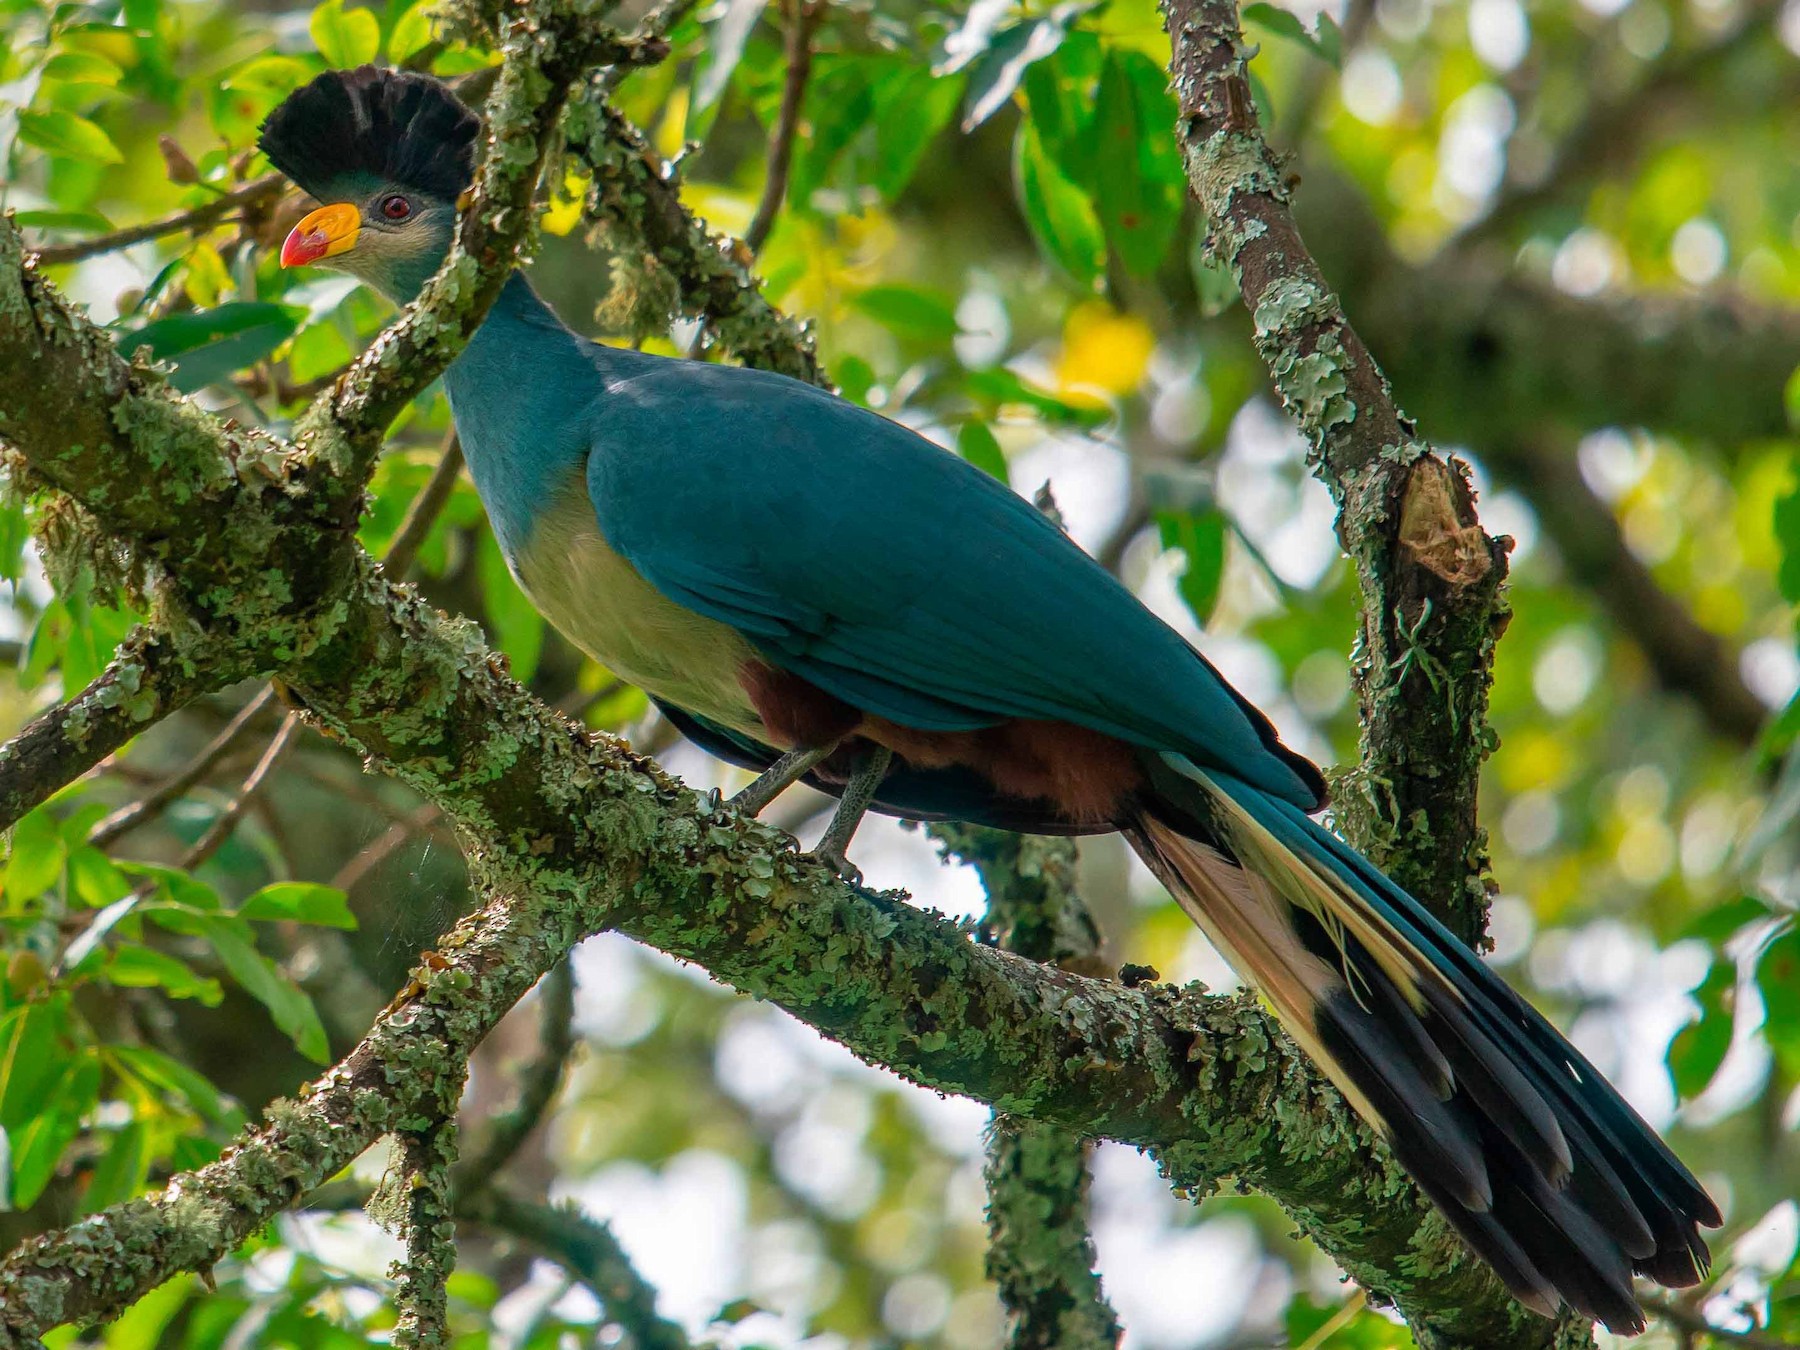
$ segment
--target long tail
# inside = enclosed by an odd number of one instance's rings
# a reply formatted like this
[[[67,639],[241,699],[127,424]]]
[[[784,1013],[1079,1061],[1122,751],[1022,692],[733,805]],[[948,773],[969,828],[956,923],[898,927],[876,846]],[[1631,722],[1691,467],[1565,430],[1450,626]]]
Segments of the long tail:
[[[1159,800],[1126,831],[1134,846],[1219,950],[1273,1005],[1287,1029],[1390,1145],[1395,1156],[1523,1304],[1552,1317],[1563,1302],[1621,1334],[1643,1331],[1645,1321],[1630,1284],[1634,1270],[1665,1286],[1689,1286],[1704,1276],[1710,1256],[1697,1228],[1721,1223],[1717,1206],[1656,1135],[1575,1048],[1415,901],[1354,850],[1292,806],[1223,774],[1202,772],[1180,756],[1165,755],[1152,767]]]

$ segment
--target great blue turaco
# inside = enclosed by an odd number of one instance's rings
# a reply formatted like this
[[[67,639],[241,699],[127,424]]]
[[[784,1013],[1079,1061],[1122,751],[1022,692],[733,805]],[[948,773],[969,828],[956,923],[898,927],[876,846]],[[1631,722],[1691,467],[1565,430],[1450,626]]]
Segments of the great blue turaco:
[[[1119,831],[1440,1208],[1524,1305],[1550,1316],[1566,1304],[1622,1333],[1644,1328],[1633,1272],[1670,1287],[1696,1283],[1710,1259],[1697,1227],[1719,1225],[1719,1210],[1690,1172],[1577,1050],[1409,895],[1311,816],[1325,806],[1324,780],[1210,664],[1027,500],[912,430],[816,388],[775,374],[606,346],[576,335],[516,272],[443,381],[470,472],[509,565],[546,618],[612,672],[643,687],[687,735],[718,756],[761,772],[736,801],[756,810],[802,778],[841,799],[818,853],[846,873],[845,849],[864,809],[1058,835]],[[340,267],[405,305],[445,259],[482,133],[479,120],[431,77],[370,68],[326,73],[294,93],[265,120],[259,143],[273,164],[321,203],[286,238],[281,263]]]

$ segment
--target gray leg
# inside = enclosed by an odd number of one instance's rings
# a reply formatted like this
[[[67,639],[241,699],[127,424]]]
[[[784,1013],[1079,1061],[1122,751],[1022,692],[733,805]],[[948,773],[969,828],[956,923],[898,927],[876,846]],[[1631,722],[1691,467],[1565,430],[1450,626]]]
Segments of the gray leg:
[[[841,795],[839,805],[814,855],[831,867],[843,878],[853,884],[860,883],[861,874],[847,859],[846,852],[858,826],[885,777],[892,758],[892,751],[885,747],[873,746],[860,757],[849,782]]]
[[[834,751],[837,742],[825,746],[789,751],[731,799],[730,804],[740,812],[755,815]]]

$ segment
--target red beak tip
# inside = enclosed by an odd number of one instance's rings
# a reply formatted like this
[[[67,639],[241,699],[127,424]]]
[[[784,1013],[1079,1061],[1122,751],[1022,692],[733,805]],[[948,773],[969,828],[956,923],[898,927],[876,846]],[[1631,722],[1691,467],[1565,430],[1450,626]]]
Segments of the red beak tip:
[[[282,267],[292,267],[306,264],[324,255],[328,247],[328,240],[322,231],[310,231],[303,233],[296,230],[287,237],[281,250],[280,263]]]

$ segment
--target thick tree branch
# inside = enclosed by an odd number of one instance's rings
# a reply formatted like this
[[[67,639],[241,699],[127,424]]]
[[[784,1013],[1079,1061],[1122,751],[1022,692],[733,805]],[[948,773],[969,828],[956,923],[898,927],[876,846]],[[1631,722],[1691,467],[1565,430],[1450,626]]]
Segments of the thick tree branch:
[[[1486,923],[1485,836],[1476,819],[1477,770],[1488,749],[1485,714],[1493,645],[1505,624],[1506,549],[1480,529],[1465,471],[1421,443],[1302,241],[1288,206],[1288,187],[1261,136],[1245,70],[1235,7],[1229,0],[1165,0],[1190,183],[1211,225],[1213,252],[1233,269],[1254,322],[1256,341],[1284,403],[1310,441],[1312,465],[1339,505],[1338,532],[1357,569],[1364,598],[1356,677],[1363,731],[1362,762],[1336,794],[1339,825],[1471,945],[1481,943]]]

